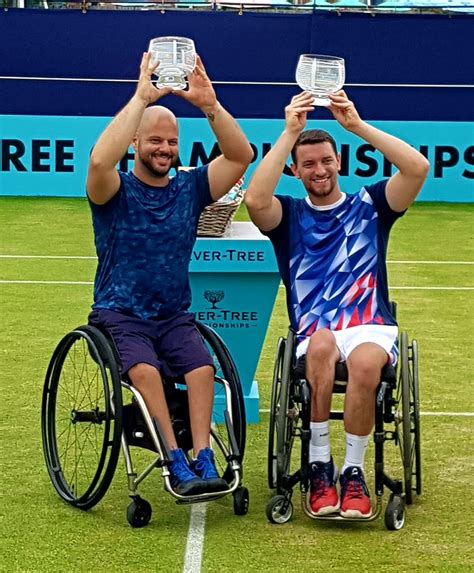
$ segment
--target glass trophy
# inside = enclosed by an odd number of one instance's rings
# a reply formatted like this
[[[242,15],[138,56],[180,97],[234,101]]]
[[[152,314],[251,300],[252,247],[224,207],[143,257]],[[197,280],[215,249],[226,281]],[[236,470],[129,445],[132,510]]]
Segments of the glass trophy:
[[[296,82],[302,89],[311,93],[314,97],[313,105],[322,106],[328,106],[331,102],[327,96],[338,91],[343,87],[345,79],[345,64],[343,58],[333,56],[314,54],[302,54],[299,59],[296,71]]]
[[[168,37],[158,37],[151,40],[149,46],[148,50],[151,54],[151,64],[160,63],[154,73],[158,77],[156,83],[156,88],[170,87],[174,90],[182,90],[186,88],[186,76],[195,69],[196,61],[196,54],[193,40],[185,37],[170,36]]]

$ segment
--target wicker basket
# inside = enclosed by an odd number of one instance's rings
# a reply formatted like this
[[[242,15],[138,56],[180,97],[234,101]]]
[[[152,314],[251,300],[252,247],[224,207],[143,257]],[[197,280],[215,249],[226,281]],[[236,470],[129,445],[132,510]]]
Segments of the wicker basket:
[[[244,194],[244,190],[236,185],[228,195],[232,194],[233,199],[229,199],[228,196],[207,206],[201,214],[198,225],[197,235],[202,236],[219,237],[223,236],[230,225],[234,216],[240,205],[243,199]]]

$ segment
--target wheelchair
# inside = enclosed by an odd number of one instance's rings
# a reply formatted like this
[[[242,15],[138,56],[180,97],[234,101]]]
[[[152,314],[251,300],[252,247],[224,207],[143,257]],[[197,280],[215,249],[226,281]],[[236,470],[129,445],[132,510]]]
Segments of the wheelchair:
[[[156,468],[161,468],[165,490],[173,496],[178,504],[187,504],[214,500],[232,493],[234,514],[243,516],[248,512],[249,496],[247,488],[242,486],[242,467],[246,438],[246,422],[243,396],[238,372],[227,348],[217,333],[205,324],[197,322],[197,327],[213,357],[215,368],[215,394],[211,435],[211,444],[214,449],[217,467],[228,486],[224,491],[188,496],[181,496],[171,488],[169,466],[172,459],[155,421],[150,415],[140,394],[120,372],[120,363],[113,341],[106,333],[91,325],[80,326],[64,336],[55,349],[48,367],[43,390],[41,420],[43,449],[48,473],[55,490],[64,501],[82,510],[88,510],[97,504],[107,492],[117,466],[120,450],[123,451],[128,482],[128,495],[132,499],[127,511],[127,520],[132,527],[144,527],[150,522],[152,512],[151,505],[138,494],[138,485]],[[189,455],[192,443],[186,390],[183,379],[166,379],[163,384],[178,445]],[[153,460],[139,473],[133,468],[131,446],[153,451]]]
[[[376,392],[375,409],[374,448],[375,506],[369,518],[345,518],[337,514],[318,516],[312,512],[309,501],[310,478],[309,473],[309,458],[311,403],[310,388],[305,378],[304,360],[294,361],[296,333],[290,328],[286,339],[281,337],[278,342],[273,376],[268,445],[268,486],[277,493],[267,502],[266,514],[270,523],[281,524],[288,522],[293,515],[292,492],[299,482],[303,512],[312,519],[330,521],[372,521],[380,515],[382,508],[382,499],[385,486],[391,493],[385,509],[384,521],[387,530],[400,530],[405,524],[405,506],[413,503],[415,494],[420,495],[422,490],[421,471],[420,427],[418,370],[418,349],[416,340],[410,341],[406,332],[401,332],[398,339],[399,359],[396,367],[386,364],[381,373],[381,380]],[[384,443],[390,441],[399,447],[403,469],[403,479],[394,479],[388,476],[384,469]],[[337,363],[333,394],[345,392],[348,376],[346,363]],[[301,443],[300,460],[293,463],[293,473],[291,459],[295,438],[299,438]],[[343,412],[331,410],[330,419],[343,420]]]

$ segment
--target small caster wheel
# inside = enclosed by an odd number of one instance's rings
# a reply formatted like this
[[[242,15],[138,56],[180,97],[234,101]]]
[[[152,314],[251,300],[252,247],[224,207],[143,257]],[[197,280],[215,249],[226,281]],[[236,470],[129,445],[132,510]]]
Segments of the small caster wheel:
[[[247,487],[238,487],[233,494],[234,500],[233,504],[234,506],[234,515],[245,515],[248,513],[249,503],[249,493]]]
[[[276,495],[269,500],[266,506],[266,515],[268,519],[271,523],[278,524],[283,524],[288,522],[291,518],[293,514],[293,505],[291,500],[286,500],[285,496],[281,495]]]
[[[149,522],[151,518],[152,513],[152,509],[150,504],[139,496],[135,496],[130,504],[127,509],[127,519],[130,525],[135,528],[140,528],[146,526]]]
[[[405,503],[403,499],[399,496],[392,494],[387,505],[385,512],[385,524],[387,529],[392,531],[399,530],[404,527],[405,521]]]

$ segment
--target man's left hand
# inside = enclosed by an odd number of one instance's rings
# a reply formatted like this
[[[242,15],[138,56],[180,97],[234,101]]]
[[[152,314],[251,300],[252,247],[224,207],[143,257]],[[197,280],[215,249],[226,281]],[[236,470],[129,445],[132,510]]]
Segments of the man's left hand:
[[[348,131],[355,131],[363,123],[357,111],[353,102],[349,100],[346,94],[343,90],[337,92],[328,96],[331,102],[328,108],[332,113],[335,119]]]
[[[188,90],[184,91],[182,90],[173,92],[173,94],[180,96],[202,110],[205,113],[214,109],[217,103],[217,99],[215,91],[199,56],[196,56],[196,67],[188,76]]]

